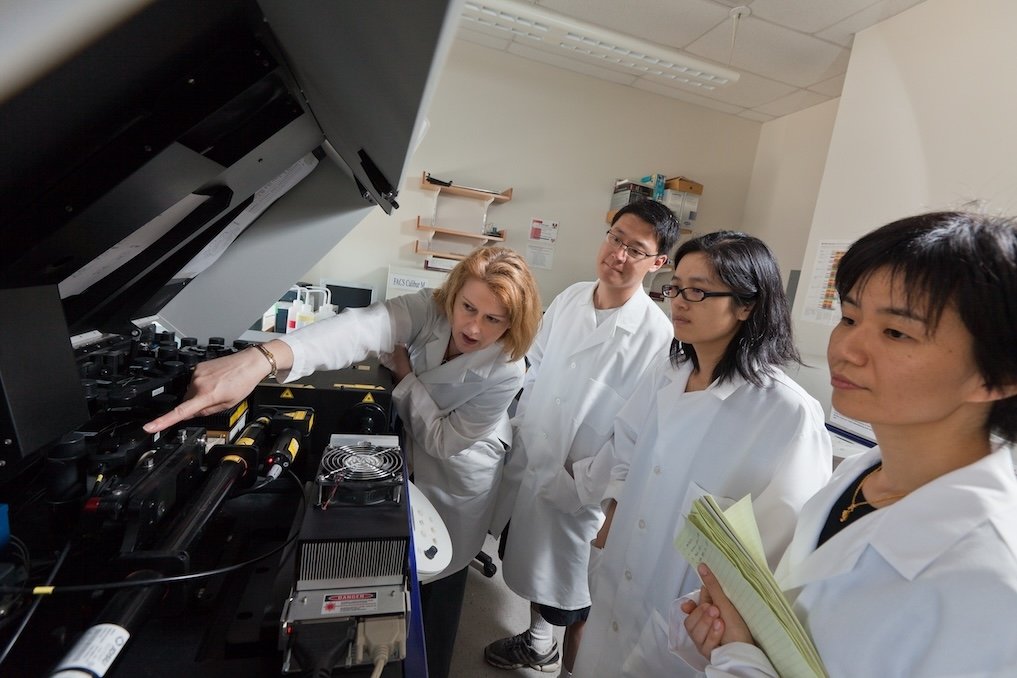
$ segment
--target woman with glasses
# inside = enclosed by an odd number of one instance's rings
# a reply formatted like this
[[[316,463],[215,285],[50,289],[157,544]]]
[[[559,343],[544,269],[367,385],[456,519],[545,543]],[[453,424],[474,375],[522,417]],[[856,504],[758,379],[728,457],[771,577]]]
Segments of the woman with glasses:
[[[733,501],[751,494],[768,559],[774,564],[790,540],[799,508],[828,480],[832,467],[831,446],[820,405],[780,370],[781,364],[800,361],[792,337],[789,307],[776,262],[764,242],[742,233],[722,231],[688,241],[676,250],[673,280],[661,290],[670,299],[674,337],[669,355],[661,357],[614,420],[613,449],[597,455],[594,465],[612,463],[604,504],[607,519],[593,546],[591,577],[593,603],[574,673],[577,678],[695,675],[693,670],[668,651],[668,612],[675,599],[699,587],[698,575],[672,545],[692,499],[704,492]],[[606,469],[590,467],[576,470],[587,477],[604,477]]]
[[[845,415],[871,423],[879,446],[840,463],[830,483],[804,506],[793,539],[775,574],[812,637],[830,677],[885,676],[1017,676],[1017,521],[1017,486],[1012,455],[1017,425],[1017,220],[966,213],[932,213],[896,221],[859,239],[840,260],[835,278],[843,315],[830,337],[828,350],[833,406]],[[706,596],[684,603],[686,637],[699,648],[683,647],[683,656],[714,676],[777,676],[709,572],[702,570]]]

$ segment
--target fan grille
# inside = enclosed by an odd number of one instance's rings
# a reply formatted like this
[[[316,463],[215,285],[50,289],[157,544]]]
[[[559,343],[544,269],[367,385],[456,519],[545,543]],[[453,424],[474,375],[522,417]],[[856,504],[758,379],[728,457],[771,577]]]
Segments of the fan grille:
[[[378,447],[365,442],[353,445],[329,446],[324,452],[319,469],[319,481],[323,484],[333,484],[353,480],[376,481],[392,478],[402,470],[403,462],[399,449],[395,447]]]

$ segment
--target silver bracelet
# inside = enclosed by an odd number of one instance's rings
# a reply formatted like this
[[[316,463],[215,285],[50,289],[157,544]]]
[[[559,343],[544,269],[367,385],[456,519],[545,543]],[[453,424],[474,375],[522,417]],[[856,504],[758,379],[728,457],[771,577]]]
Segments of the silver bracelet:
[[[277,375],[277,363],[273,354],[262,344],[254,344],[254,348],[256,349],[264,356],[271,366],[271,370],[267,377],[274,379]]]

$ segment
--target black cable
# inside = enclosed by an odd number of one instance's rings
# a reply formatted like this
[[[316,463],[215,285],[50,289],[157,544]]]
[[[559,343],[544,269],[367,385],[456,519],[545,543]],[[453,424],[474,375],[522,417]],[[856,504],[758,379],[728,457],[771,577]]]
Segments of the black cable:
[[[0,656],[0,665],[2,665],[6,659],[41,603],[43,599],[42,596],[38,596],[33,602],[31,607],[25,614],[19,626],[12,636],[10,640]],[[65,545],[47,579],[46,584],[47,586],[51,585],[61,567],[69,552],[71,547],[70,540]]]
[[[354,640],[355,636],[356,625],[349,625],[346,636],[329,652],[320,657],[316,665],[314,674],[315,678],[332,678],[333,672],[333,668],[339,663],[338,660],[348,649]]]
[[[343,653],[347,651],[355,638],[357,625],[355,619],[326,624],[302,624],[296,631],[292,644],[292,652],[301,670],[301,675],[305,678],[330,678]],[[336,623],[343,624],[346,630],[344,637],[337,638]]]
[[[36,591],[39,587],[32,588],[0,586],[0,593],[13,593],[30,594],[39,596],[36,602],[44,595],[50,595],[58,593],[76,593],[150,586],[184,582],[213,577],[231,573],[245,568],[283,551],[294,543],[299,535],[299,531],[294,531],[293,535],[280,545],[261,555],[236,564],[202,572],[129,581],[111,582],[96,584],[55,587],[45,593]],[[303,492],[300,492],[300,504],[303,511],[307,508]],[[300,489],[302,481],[290,470],[286,471],[296,480]],[[51,581],[47,581],[46,587],[50,585]]]
[[[266,480],[250,488],[239,491],[227,497],[227,501],[229,501],[246,495],[259,492],[269,486],[273,486],[273,480]],[[288,469],[287,469],[292,477],[293,476],[299,486],[301,485],[301,481]]]

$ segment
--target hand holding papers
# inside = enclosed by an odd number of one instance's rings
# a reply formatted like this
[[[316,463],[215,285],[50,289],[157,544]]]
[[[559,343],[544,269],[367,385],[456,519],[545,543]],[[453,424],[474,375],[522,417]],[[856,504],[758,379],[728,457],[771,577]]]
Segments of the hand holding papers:
[[[723,512],[712,496],[707,495],[694,502],[685,525],[674,544],[691,564],[705,563],[715,575],[728,597],[741,615],[757,643],[782,678],[811,678],[827,676],[822,661],[807,632],[795,615],[768,567],[753,514],[750,497],[746,497]]]

